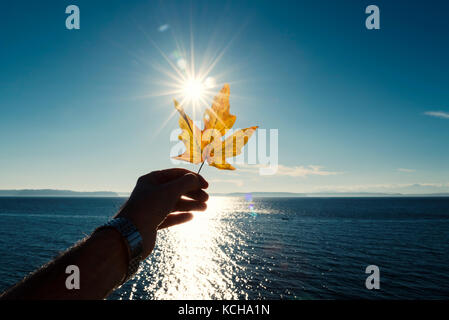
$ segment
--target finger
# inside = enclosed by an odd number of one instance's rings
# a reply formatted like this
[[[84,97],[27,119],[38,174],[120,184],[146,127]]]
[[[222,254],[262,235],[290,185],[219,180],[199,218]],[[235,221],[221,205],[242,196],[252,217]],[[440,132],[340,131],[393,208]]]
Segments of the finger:
[[[206,202],[194,201],[190,200],[180,199],[177,203],[174,210],[172,211],[202,211],[206,210],[207,206]]]
[[[197,190],[195,191],[189,192],[184,195],[194,200],[205,202],[206,201],[209,199],[209,196],[205,191],[201,190]]]
[[[164,170],[154,171],[142,177],[144,179],[161,184],[164,184],[181,177],[189,173],[195,175],[199,178],[201,184],[201,188],[208,188],[208,183],[202,176],[198,174],[183,168],[172,168]]]
[[[193,219],[193,214],[188,212],[182,212],[184,213],[174,214],[169,214],[163,222],[158,226],[158,230],[166,228],[187,222]]]
[[[195,174],[191,173],[187,173],[181,177],[168,183],[165,186],[170,190],[168,191],[178,195],[179,196],[180,196],[196,190],[200,189],[201,185],[199,178]]]

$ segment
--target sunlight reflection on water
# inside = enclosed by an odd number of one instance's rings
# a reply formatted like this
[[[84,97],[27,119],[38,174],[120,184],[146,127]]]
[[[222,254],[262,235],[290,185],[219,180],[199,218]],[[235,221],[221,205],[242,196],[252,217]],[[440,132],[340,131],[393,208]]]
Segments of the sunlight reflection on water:
[[[242,290],[238,291],[234,284],[241,279],[235,277],[243,267],[237,265],[235,259],[231,260],[224,250],[224,246],[230,247],[236,245],[236,234],[240,231],[233,227],[227,222],[222,220],[222,215],[231,212],[235,212],[234,203],[227,198],[214,197],[208,201],[208,210],[203,213],[196,213],[193,221],[161,232],[158,238],[157,246],[150,259],[145,261],[137,274],[131,291],[128,296],[121,296],[128,299],[139,298],[168,299],[230,299],[245,298],[246,294]]]

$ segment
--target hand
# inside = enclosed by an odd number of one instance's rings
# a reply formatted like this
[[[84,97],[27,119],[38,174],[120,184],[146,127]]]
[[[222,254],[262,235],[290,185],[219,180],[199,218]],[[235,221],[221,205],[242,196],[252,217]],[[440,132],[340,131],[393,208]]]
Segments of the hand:
[[[117,213],[116,217],[124,217],[130,220],[134,224],[141,234],[143,241],[143,251],[144,257],[148,256],[154,248],[156,239],[157,230],[186,222],[192,219],[193,215],[189,211],[204,211],[207,207],[206,202],[209,196],[206,192],[202,190],[208,187],[206,180],[199,175],[188,170],[179,168],[163,170],[152,172],[139,178],[135,187],[130,197],[121,210]],[[183,211],[182,213],[171,214],[176,211]],[[181,198],[183,196],[186,196],[193,200]]]

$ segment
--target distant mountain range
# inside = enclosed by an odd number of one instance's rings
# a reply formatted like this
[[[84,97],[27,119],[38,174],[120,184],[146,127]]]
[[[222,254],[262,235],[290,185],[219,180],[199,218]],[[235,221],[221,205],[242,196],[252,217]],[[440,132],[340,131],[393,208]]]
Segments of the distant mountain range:
[[[20,196],[27,197],[38,196],[51,197],[55,196],[66,197],[84,197],[88,196],[97,197],[117,197],[121,195],[115,192],[105,191],[86,192],[82,192],[67,190],[40,189],[25,189],[23,190],[0,190],[0,197],[13,196]]]

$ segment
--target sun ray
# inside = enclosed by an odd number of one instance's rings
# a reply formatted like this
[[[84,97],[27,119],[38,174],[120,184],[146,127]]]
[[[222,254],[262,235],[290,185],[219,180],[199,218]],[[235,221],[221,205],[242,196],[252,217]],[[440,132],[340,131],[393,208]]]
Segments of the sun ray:
[[[137,97],[139,99],[167,96],[177,99],[184,108],[189,109],[195,122],[197,116],[202,117],[199,113],[203,107],[209,107],[216,92],[217,87],[223,84],[221,79],[225,79],[228,84],[232,78],[231,70],[237,70],[235,66],[231,66],[224,71],[217,73],[216,68],[223,58],[236,38],[236,34],[232,35],[229,42],[217,44],[222,41],[223,32],[213,32],[206,44],[200,51],[195,46],[196,34],[193,29],[193,19],[190,22],[190,30],[186,30],[185,37],[179,36],[172,24],[170,32],[172,34],[174,49],[173,51],[165,51],[145,32],[148,41],[157,51],[163,59],[149,61],[145,61],[152,69],[163,75],[162,79],[148,79],[147,81],[154,85],[151,93]],[[170,112],[169,117],[159,125],[155,133],[159,133],[169,122],[174,117],[175,112]],[[137,57],[141,61],[142,57]]]
[[[163,129],[177,113],[177,111],[175,108],[170,114],[159,127],[154,133],[153,138],[156,138],[158,135]]]

